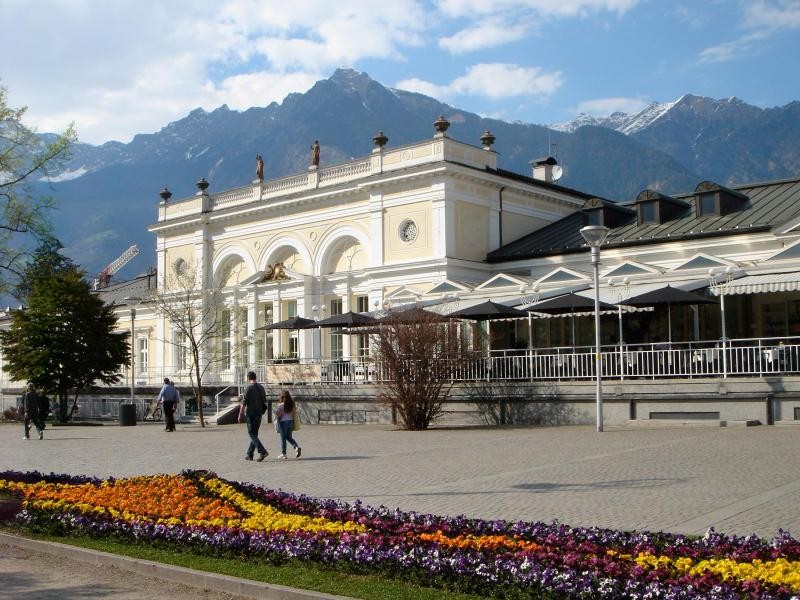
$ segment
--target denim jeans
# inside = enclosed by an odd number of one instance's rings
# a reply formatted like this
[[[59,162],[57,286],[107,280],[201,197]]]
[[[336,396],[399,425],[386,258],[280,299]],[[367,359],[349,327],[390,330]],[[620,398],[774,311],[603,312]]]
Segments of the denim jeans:
[[[293,428],[293,420],[286,420],[288,421],[281,420],[279,423],[279,429],[281,440],[281,451],[284,456],[286,454],[287,444],[287,440],[295,449],[299,446],[292,436]]]
[[[245,415],[248,434],[250,439],[250,443],[247,450],[247,457],[253,458],[256,449],[261,454],[265,454],[267,451],[259,439],[258,434],[262,418],[262,414],[255,414],[247,412]]]

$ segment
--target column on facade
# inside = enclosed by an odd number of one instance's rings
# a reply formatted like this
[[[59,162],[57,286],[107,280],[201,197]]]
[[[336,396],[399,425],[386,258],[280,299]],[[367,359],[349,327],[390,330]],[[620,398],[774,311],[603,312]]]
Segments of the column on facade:
[[[383,266],[384,256],[384,243],[383,196],[381,192],[372,192],[370,195],[369,208],[371,223],[371,230],[369,254],[370,260],[369,267],[379,267]]]
[[[258,361],[256,353],[256,346],[258,342],[256,328],[259,326],[258,321],[258,308],[257,295],[254,291],[253,295],[248,295],[247,300],[247,326],[246,330],[248,343],[247,344],[247,361],[249,365],[255,365]]]
[[[155,340],[160,342],[155,344],[155,364],[163,368],[172,365],[171,340],[167,337],[170,333],[165,316],[157,316],[155,323]],[[156,282],[157,290],[164,290],[166,281],[166,252],[164,239],[159,236],[157,240],[157,252],[156,273],[157,278]],[[156,384],[165,375],[162,373],[158,373],[155,380]]]
[[[319,360],[320,355],[320,350],[318,342],[317,330],[313,328],[300,331],[302,342],[300,356],[302,358]],[[314,292],[314,277],[307,277],[304,285],[303,306],[303,312],[298,313],[305,318],[312,319],[317,318],[312,307],[317,306],[318,311],[317,301]]]
[[[454,242],[448,238],[454,235],[452,231],[454,228],[450,227],[448,232],[447,223],[453,223],[453,208],[452,203],[447,203],[445,198],[444,185],[438,185],[436,191],[438,197],[432,200],[431,205],[431,212],[432,246],[433,256],[437,258],[442,258],[449,255],[448,248],[454,248]]]
[[[207,290],[213,289],[213,241],[208,216],[204,216],[201,229],[197,233],[200,239],[195,245],[195,270],[196,276],[199,281],[199,286],[195,286],[200,293],[201,315],[207,314],[208,295]],[[208,362],[209,358],[214,356],[214,348],[209,346],[217,341],[207,340],[205,344],[199,348],[199,358],[201,370]]]
[[[489,222],[488,226],[489,230],[489,250],[493,250],[499,248],[501,244],[500,233],[502,215],[500,205],[500,191],[498,190],[495,194],[490,204],[489,213]]]
[[[278,295],[278,299],[267,302],[268,310],[272,309],[272,322],[275,323],[283,319],[280,297]],[[272,341],[273,357],[281,356],[282,352],[281,343],[281,330],[273,330]]]

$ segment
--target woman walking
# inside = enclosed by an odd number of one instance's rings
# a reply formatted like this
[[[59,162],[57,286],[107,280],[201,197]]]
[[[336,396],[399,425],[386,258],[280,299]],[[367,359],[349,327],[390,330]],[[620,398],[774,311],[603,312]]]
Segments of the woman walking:
[[[278,398],[280,402],[277,408],[275,418],[276,424],[276,428],[281,437],[281,455],[277,458],[282,459],[286,459],[287,441],[295,448],[296,459],[301,457],[301,448],[292,435],[295,428],[295,416],[296,406],[288,390],[283,390]]]

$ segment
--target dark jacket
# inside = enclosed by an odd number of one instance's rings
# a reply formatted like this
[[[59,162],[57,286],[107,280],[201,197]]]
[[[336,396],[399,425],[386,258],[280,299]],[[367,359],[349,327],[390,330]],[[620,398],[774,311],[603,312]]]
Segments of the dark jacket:
[[[264,390],[260,384],[256,383],[252,383],[248,385],[244,394],[243,403],[246,413],[253,415],[262,415],[265,409],[266,403],[266,395]]]
[[[26,391],[23,397],[23,407],[26,414],[32,417],[39,414],[39,395],[34,391]]]

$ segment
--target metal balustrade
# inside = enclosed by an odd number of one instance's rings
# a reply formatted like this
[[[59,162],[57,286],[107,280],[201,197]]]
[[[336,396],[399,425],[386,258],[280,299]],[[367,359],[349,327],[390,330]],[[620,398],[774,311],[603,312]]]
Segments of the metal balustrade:
[[[724,341],[688,342],[603,346],[602,351],[602,377],[607,380],[800,375],[800,337],[733,339]],[[452,382],[493,381],[589,380],[595,378],[595,363],[593,346],[498,350],[487,352],[470,351],[441,365],[447,378]],[[354,357],[347,359],[312,359],[274,360],[252,365],[242,365],[226,370],[207,371],[203,376],[203,386],[244,385],[245,374],[252,369],[260,382],[294,384],[348,384],[379,383],[388,379],[388,371],[380,362],[368,357]],[[183,368],[167,366],[136,371],[135,386],[158,387],[167,376],[182,388],[191,385],[191,373]],[[2,387],[9,389],[21,388],[22,384],[6,378],[2,379]],[[128,371],[124,369],[118,387],[131,386]]]

